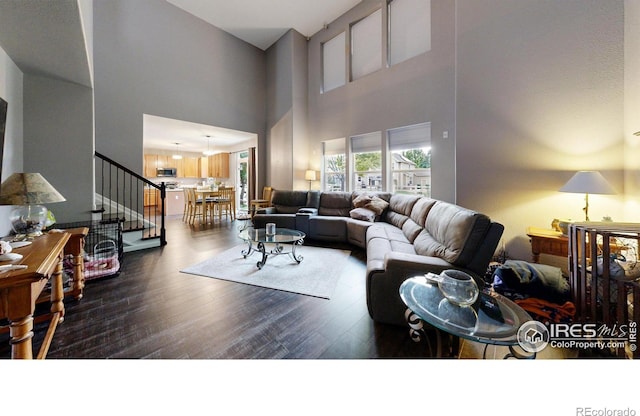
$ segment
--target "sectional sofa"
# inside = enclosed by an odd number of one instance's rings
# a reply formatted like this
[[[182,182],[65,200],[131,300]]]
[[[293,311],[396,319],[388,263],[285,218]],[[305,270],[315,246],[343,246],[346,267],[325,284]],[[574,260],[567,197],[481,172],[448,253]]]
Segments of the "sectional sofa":
[[[254,227],[261,228],[271,222],[280,227],[301,230],[310,240],[349,243],[365,249],[367,258],[366,287],[367,306],[371,318],[377,322],[400,325],[406,325],[404,314],[406,308],[399,295],[399,286],[409,277],[430,272],[438,274],[444,269],[458,269],[471,274],[480,284],[505,228],[483,214],[450,203],[416,195],[394,194],[383,192],[334,192],[273,190],[271,207],[258,210],[253,218]]]

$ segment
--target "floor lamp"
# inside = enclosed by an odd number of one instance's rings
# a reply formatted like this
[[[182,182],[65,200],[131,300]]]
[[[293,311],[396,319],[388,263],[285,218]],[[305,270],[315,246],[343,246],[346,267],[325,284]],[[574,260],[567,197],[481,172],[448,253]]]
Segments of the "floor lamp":
[[[306,170],[305,175],[305,180],[309,181],[309,190],[311,190],[312,182],[316,180],[316,171],[314,170]]]

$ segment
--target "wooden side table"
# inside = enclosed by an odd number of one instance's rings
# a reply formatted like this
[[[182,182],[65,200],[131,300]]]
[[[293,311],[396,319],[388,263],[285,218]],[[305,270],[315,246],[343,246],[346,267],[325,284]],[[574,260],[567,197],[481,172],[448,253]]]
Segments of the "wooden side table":
[[[50,233],[35,238],[31,245],[14,250],[24,256],[19,264],[28,266],[24,269],[0,273],[0,317],[9,319],[10,342],[13,358],[32,359],[33,355],[32,339],[33,335],[33,316],[37,300],[49,280],[51,280],[50,306],[50,324],[38,354],[37,359],[45,358],[57,326],[64,318],[65,310],[63,302],[64,298],[62,277],[63,269],[62,259],[65,246],[71,234],[65,233]]]
[[[533,262],[538,263],[540,258],[540,254],[548,254],[568,258],[569,250],[569,241],[568,236],[564,235],[560,232],[548,229],[533,227],[527,227],[527,234],[530,238],[532,252]]]

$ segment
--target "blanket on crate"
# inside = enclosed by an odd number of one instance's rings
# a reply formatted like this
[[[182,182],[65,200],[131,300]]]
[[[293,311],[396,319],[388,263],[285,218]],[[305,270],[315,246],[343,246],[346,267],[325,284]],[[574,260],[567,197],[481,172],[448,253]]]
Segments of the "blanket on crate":
[[[494,272],[493,279],[493,288],[499,293],[511,298],[522,298],[534,297],[558,304],[562,304],[570,299],[569,283],[562,273],[561,269],[557,267],[518,260],[506,260],[503,264],[497,267]]]

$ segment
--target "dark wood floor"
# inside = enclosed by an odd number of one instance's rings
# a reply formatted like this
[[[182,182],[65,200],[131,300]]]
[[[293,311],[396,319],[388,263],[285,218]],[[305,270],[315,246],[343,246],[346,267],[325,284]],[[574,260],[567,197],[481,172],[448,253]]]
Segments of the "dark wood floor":
[[[363,250],[348,246],[353,251],[347,267],[343,270],[333,298],[328,300],[180,273],[180,269],[206,259],[239,243],[235,222],[194,227],[187,225],[178,218],[167,221],[167,245],[162,248],[126,253],[120,276],[87,282],[84,298],[79,301],[66,301],[66,320],[58,327],[47,358],[62,359],[150,358],[161,359],[271,359],[288,358],[313,359],[425,358],[429,356],[427,346],[410,340],[406,328],[376,324],[368,316],[365,298],[365,267]],[[10,357],[7,333],[0,335],[0,358]],[[44,325],[37,325],[34,343],[37,348],[45,332]]]

